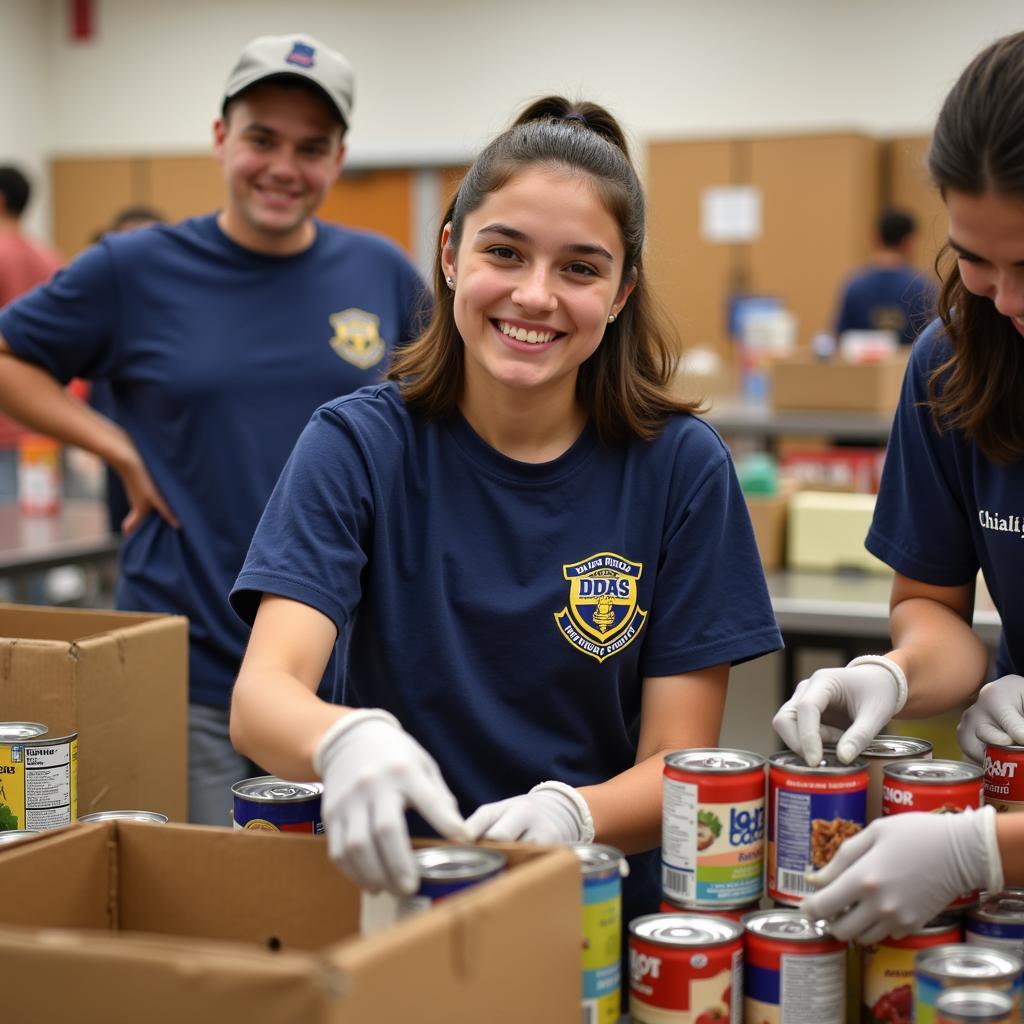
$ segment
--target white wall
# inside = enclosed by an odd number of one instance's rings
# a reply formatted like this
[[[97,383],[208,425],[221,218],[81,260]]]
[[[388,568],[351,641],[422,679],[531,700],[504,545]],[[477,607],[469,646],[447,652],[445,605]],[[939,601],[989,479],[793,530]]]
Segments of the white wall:
[[[0,0],[0,152],[80,154],[194,151],[206,148],[226,72],[244,41],[258,34],[308,30],[346,53],[357,67],[357,96],[350,152],[352,163],[463,157],[503,125],[524,100],[553,90],[583,95],[607,103],[636,138],[836,128],[889,132],[927,131],[945,92],[972,54],[995,37],[1024,27],[1021,0],[742,0],[293,0],[285,6],[278,0],[96,0],[96,38],[84,46],[67,41],[66,0]]]

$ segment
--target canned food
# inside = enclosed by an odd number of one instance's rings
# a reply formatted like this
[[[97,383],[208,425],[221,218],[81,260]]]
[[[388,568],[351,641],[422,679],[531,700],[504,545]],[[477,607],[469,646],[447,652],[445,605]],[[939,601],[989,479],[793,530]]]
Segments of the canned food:
[[[49,737],[46,725],[30,722],[0,722],[0,832],[13,830],[38,831],[69,824],[77,818],[77,765],[78,753],[77,732],[60,737]]]
[[[676,751],[666,756],[663,777],[662,886],[665,896],[681,906],[715,910],[721,908],[742,907],[760,899],[763,889],[765,757],[751,752],[724,748],[700,748]]]
[[[11,845],[36,833],[25,830],[9,830],[0,832],[0,846],[7,845]]]
[[[659,905],[659,912],[664,913],[681,913],[706,914],[721,917],[740,922],[744,916],[755,911],[760,908],[760,900],[743,907],[715,909],[696,907],[686,907],[675,903],[671,900],[663,896]]]
[[[621,986],[621,879],[626,860],[620,850],[600,844],[577,844],[572,847],[580,860],[582,875],[582,915],[583,937],[582,964],[582,1019],[589,1024],[617,1024],[620,1018]]]
[[[980,808],[984,801],[984,784],[981,767],[970,763],[951,760],[938,759],[905,761],[884,767],[883,805],[882,816],[914,811],[937,813],[956,813],[968,808]],[[955,910],[975,905],[979,894],[975,890],[956,899],[948,905]]]
[[[868,763],[869,781],[867,803],[867,818],[868,824],[882,814],[883,769],[889,764],[903,760],[923,760],[932,758],[933,746],[931,742],[920,738],[882,734],[875,737],[864,750],[861,755]]]
[[[1024,810],[1024,752],[1024,746],[989,744],[986,749],[984,772],[985,802],[994,806],[997,812],[1015,812]]]
[[[26,515],[54,515],[59,512],[61,496],[61,476],[60,459],[61,445],[53,437],[32,433],[20,436],[18,443],[17,485],[20,511]]]
[[[961,942],[961,930],[958,920],[951,916],[940,916],[917,932],[899,939],[887,938],[875,945],[863,947],[861,951],[861,1020],[866,1021],[881,1021],[890,1024],[910,1021],[913,1008],[913,993],[915,956],[921,949]]]
[[[693,1024],[717,1021],[741,1024],[742,1014],[740,995],[742,991],[743,929],[740,924],[718,916],[678,913],[647,915],[634,919],[629,926],[630,998],[630,1021],[634,1024]]]
[[[153,823],[167,823],[168,817],[158,812],[140,810],[109,810],[87,814],[78,818],[78,822],[93,823],[117,820],[126,820]]]
[[[496,850],[457,846],[435,846],[416,849],[413,853],[420,879],[420,886],[414,895],[397,898],[396,916],[400,918],[422,912],[456,893],[496,877],[505,871],[507,863],[505,855]]]
[[[1013,1015],[1014,1006],[1012,997],[1006,993],[990,989],[952,989],[940,994],[936,1002],[936,1024],[1016,1024],[1016,1019]]]
[[[965,924],[965,938],[967,942],[1006,950],[1024,959],[1024,889],[1008,889],[998,893],[983,894],[980,905],[967,913]]]
[[[839,762],[834,751],[827,751],[817,767],[808,767],[799,755],[789,751],[774,754],[769,760],[768,787],[769,818],[767,892],[769,897],[781,904],[796,905],[812,890],[805,875],[822,868],[830,861],[844,840],[861,831],[866,823],[866,805],[868,781],[867,762],[860,758],[847,765]]]
[[[844,1024],[846,1013],[846,968],[847,946],[829,933],[824,922],[812,920],[795,908],[757,911],[744,919],[744,996],[745,1020],[759,1024],[787,1024],[791,1021],[805,1021],[817,1024]]]
[[[323,785],[318,782],[291,782],[272,776],[263,776],[240,781],[232,786],[233,800],[233,825],[235,829],[320,834],[324,832],[320,814]]]
[[[936,1024],[936,1004],[940,994],[950,988],[977,988],[996,989],[1009,994],[1014,1002],[1014,1020],[1019,1016],[1022,960],[1012,953],[986,947],[961,943],[934,947],[919,952],[915,959],[915,993],[914,1018],[915,1024]]]

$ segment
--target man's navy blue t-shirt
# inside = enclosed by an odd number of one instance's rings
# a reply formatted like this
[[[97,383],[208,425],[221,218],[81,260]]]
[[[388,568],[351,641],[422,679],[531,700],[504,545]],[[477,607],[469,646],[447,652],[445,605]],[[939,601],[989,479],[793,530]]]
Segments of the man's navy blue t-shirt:
[[[889,444],[873,521],[865,544],[870,551],[901,574],[924,583],[942,586],[959,586],[973,582],[980,568],[1004,627],[996,669],[997,676],[1024,672],[1024,604],[1015,593],[1024,578],[1024,463],[994,464],[976,446],[955,429],[937,433],[928,406],[928,378],[953,352],[938,320],[914,343]]]
[[[580,786],[603,782],[635,764],[643,678],[678,674],[751,658],[782,646],[746,509],[726,447],[710,427],[692,415],[673,416],[655,440],[605,445],[590,426],[560,458],[539,465],[513,461],[487,445],[459,414],[434,423],[408,411],[393,384],[367,388],[322,407],[303,433],[261,520],[231,599],[237,611],[251,623],[263,592],[281,595],[316,608],[333,621],[348,655],[339,667],[337,703],[386,708],[433,754],[465,814],[482,804],[525,792],[549,778]],[[634,882],[650,898],[640,909],[657,909],[657,857],[648,857]]]
[[[870,268],[856,275],[845,285],[836,327],[837,336],[847,330],[889,330],[895,332],[903,345],[910,345],[935,314],[935,289],[913,266],[889,268]]]
[[[124,543],[116,603],[122,609],[176,613],[189,616],[191,700],[226,707],[249,633],[229,607],[228,596],[264,506],[298,436],[316,408],[328,399],[381,379],[390,348],[416,336],[423,293],[419,277],[399,248],[382,238],[318,222],[315,244],[300,254],[284,257],[261,255],[232,243],[211,216],[107,236],[47,284],[0,313],[0,333],[16,355],[42,366],[63,382],[75,377],[109,381],[117,421],[133,439],[157,487],[182,524],[176,531],[154,513]]]

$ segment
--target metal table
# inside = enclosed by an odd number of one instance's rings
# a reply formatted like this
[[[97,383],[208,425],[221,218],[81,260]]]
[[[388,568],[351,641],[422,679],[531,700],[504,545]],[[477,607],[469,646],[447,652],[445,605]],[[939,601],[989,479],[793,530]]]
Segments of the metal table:
[[[0,577],[10,581],[15,601],[24,602],[30,600],[30,583],[33,577],[46,570],[65,565],[110,568],[115,567],[122,537],[110,532],[106,504],[98,500],[75,500],[64,502],[59,513],[52,516],[25,516],[14,502],[0,503]]]

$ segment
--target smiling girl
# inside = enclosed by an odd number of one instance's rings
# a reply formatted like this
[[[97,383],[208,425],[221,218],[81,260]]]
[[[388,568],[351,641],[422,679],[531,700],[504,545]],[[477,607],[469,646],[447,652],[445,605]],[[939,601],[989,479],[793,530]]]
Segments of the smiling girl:
[[[674,340],[653,311],[643,264],[644,198],[617,123],[600,107],[551,98],[538,102],[480,154],[451,203],[439,241],[434,319],[424,335],[398,355],[387,382],[319,408],[297,446],[262,519],[231,601],[254,628],[233,698],[232,741],[268,770],[292,778],[322,778],[330,855],[368,890],[412,891],[417,883],[403,812],[412,807],[445,837],[604,842],[645,857],[635,862],[626,914],[657,909],[662,760],[667,751],[717,743],[730,665],[781,646],[753,537],[727,449],[717,435],[669,392]],[[317,699],[317,686],[336,645],[339,662],[333,704]]]

